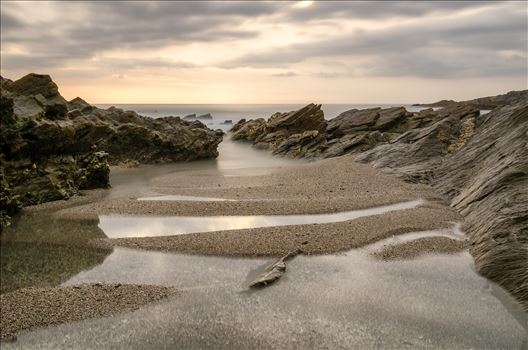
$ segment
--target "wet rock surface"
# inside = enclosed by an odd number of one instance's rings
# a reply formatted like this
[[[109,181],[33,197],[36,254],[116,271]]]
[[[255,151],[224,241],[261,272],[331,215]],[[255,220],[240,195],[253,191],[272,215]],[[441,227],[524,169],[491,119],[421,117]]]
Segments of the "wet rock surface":
[[[327,129],[310,132],[291,129],[284,125],[278,138],[277,131],[266,128],[273,116],[267,121],[263,119],[239,122],[233,129],[233,139],[250,141],[257,147],[271,149],[275,155],[311,159],[334,157],[346,154],[356,154],[355,161],[367,163],[386,172],[398,175],[408,182],[429,184],[450,200],[452,206],[466,218],[465,230],[470,237],[472,254],[479,272],[507,289],[528,309],[528,190],[528,109],[527,90],[481,99],[479,103],[456,102],[442,103],[445,107],[437,110],[427,109],[413,113],[406,111],[403,107],[382,109],[378,108],[347,111],[328,121]],[[489,102],[489,106],[502,105],[488,113],[481,116],[477,107],[482,107]],[[261,147],[262,140],[267,147]]]
[[[159,163],[214,158],[218,155],[217,146],[222,141],[222,133],[211,130],[199,121],[187,122],[178,117],[166,117],[155,119],[139,115],[135,112],[112,107],[105,110],[92,106],[79,97],[68,102],[60,94],[57,86],[48,75],[29,74],[15,82],[2,78],[0,143],[2,158],[2,176],[8,186],[2,188],[2,200],[11,204],[16,197],[23,205],[35,204],[58,199],[66,199],[84,189],[109,187],[109,165],[125,161],[135,161],[139,163]],[[5,210],[2,205],[2,221],[7,223],[10,210]]]

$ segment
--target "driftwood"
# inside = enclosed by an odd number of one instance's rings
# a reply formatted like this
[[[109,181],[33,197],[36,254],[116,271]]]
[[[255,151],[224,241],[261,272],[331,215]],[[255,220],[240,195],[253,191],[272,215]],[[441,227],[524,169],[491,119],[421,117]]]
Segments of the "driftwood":
[[[279,259],[275,262],[267,267],[258,277],[249,284],[249,288],[259,288],[264,287],[276,281],[282,277],[286,270],[286,265],[285,261],[290,259],[296,256],[301,253],[300,249],[287,254]]]

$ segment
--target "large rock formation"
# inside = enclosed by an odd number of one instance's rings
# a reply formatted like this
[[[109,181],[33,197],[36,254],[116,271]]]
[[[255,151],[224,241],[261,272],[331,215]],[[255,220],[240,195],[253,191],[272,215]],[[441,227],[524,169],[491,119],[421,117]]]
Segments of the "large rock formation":
[[[285,129],[281,132],[289,137],[272,149],[274,153],[291,157],[314,158],[336,157],[345,154],[356,154],[355,161],[369,163],[382,170],[400,176],[407,181],[430,184],[451,201],[451,205],[465,217],[465,231],[469,235],[476,268],[480,273],[501,285],[509,291],[520,301],[524,308],[528,311],[528,98],[496,109],[487,114],[480,115],[479,110],[469,103],[449,103],[440,110],[427,109],[416,113],[407,112],[403,107],[385,109],[377,108],[347,111],[329,121],[325,131],[311,132]],[[490,101],[517,101],[516,96],[526,96],[525,92],[502,95],[496,98],[485,98]],[[256,121],[245,121],[236,125],[238,137],[257,143],[257,138],[247,138],[239,132]],[[262,126],[259,130],[258,139],[265,140],[270,136]],[[260,120],[257,125],[265,125],[270,121]]]
[[[113,107],[105,110],[92,106],[79,97],[68,102],[60,94],[57,86],[48,75],[30,74],[14,82],[2,77],[0,102],[1,120],[0,144],[2,157],[2,173],[10,191],[2,189],[1,198],[14,196],[24,204],[35,204],[47,201],[66,198],[84,189],[108,186],[109,165],[128,160],[144,163],[153,163],[183,161],[206,158],[214,158],[218,155],[217,146],[222,141],[222,132],[210,130],[199,121],[187,122],[177,117],[151,118]]]
[[[321,105],[310,104],[298,110],[284,113],[275,113],[267,120],[262,118],[246,121],[243,119],[232,127],[233,134],[232,138],[235,140],[244,140],[252,142],[256,147],[273,151],[277,149],[288,138],[293,136],[298,137],[306,132],[311,135],[317,135],[326,129],[326,122],[324,118],[324,114],[321,109]]]

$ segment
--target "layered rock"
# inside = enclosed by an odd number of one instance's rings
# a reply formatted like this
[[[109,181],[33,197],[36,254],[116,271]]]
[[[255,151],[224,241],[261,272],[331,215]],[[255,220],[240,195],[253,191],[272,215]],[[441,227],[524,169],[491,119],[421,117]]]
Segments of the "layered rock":
[[[299,138],[305,133],[305,135],[317,135],[326,129],[326,122],[324,118],[324,114],[321,109],[321,105],[310,104],[298,110],[284,113],[275,113],[267,120],[261,118],[247,121],[243,119],[233,126],[231,130],[233,133],[232,138],[235,140],[243,140],[252,142],[255,147],[274,151],[290,137]]]
[[[24,204],[35,204],[47,201],[67,198],[82,189],[108,187],[109,165],[125,161],[132,161],[142,163],[152,163],[184,161],[206,158],[214,158],[218,155],[217,146],[222,141],[222,132],[210,130],[199,121],[187,122],[178,117],[150,118],[114,107],[104,110],[91,105],[79,97],[68,102],[60,94],[57,86],[48,75],[30,74],[14,82],[2,78],[2,91],[0,103],[2,129],[0,135],[3,173],[11,191]]]

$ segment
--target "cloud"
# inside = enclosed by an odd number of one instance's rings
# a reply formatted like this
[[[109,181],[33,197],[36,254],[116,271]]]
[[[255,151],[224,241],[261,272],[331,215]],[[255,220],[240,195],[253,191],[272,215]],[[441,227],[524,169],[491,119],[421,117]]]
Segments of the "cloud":
[[[211,58],[215,68],[232,69],[247,67],[258,69],[279,69],[284,72],[270,75],[276,77],[293,77],[300,71],[312,71],[311,77],[326,78],[341,76],[414,76],[432,78],[526,75],[527,33],[526,4],[521,2],[480,2],[476,1],[414,2],[403,1],[367,2],[315,1],[310,6],[300,7],[290,2],[209,2],[205,1],[183,2],[112,2],[1,2],[2,70],[48,71],[58,67],[91,65],[119,72],[138,68],[185,69],[199,69],[204,67],[177,57],[165,58],[147,58],[139,56],[147,50],[154,52],[170,46],[181,47],[195,43],[207,44],[229,42],[258,43],[272,26],[288,25],[293,33],[300,32],[324,20],[331,29],[319,35],[303,37],[295,44],[277,48],[264,43],[260,49],[240,50],[239,58],[227,60],[220,56]],[[123,59],[104,57],[103,53],[117,48],[138,53],[138,57]],[[370,22],[371,26],[363,27],[359,24],[353,31],[340,29],[358,20]],[[343,62],[348,68],[342,71],[334,66],[324,66],[325,61]],[[317,62],[319,67],[306,69],[297,66],[308,62]]]
[[[511,3],[504,6],[495,3],[495,8],[489,6],[475,16],[456,17],[427,21],[418,21],[410,24],[396,25],[377,30],[365,30],[334,36],[324,40],[264,50],[243,55],[236,59],[222,63],[221,67],[230,69],[240,67],[265,68],[281,68],[285,69],[306,61],[338,57],[342,60],[359,65],[353,72],[360,75],[418,76],[434,78],[460,76],[464,77],[527,74],[526,62],[527,42],[527,20],[523,4],[516,3],[513,7]],[[503,52],[515,52],[515,55],[504,55]]]
[[[292,71],[289,71],[287,72],[272,74],[269,76],[276,77],[291,77],[298,76],[298,74]]]
[[[2,2],[2,27],[1,40],[3,45],[15,44],[26,48],[31,54],[15,52],[2,52],[3,67],[16,68],[41,66],[41,69],[63,66],[65,62],[77,59],[89,59],[106,50],[121,48],[134,48],[138,50],[148,48],[157,49],[171,45],[198,42],[213,42],[253,38],[259,35],[256,31],[236,29],[242,18],[254,18],[272,12],[273,6],[267,3],[215,2],[93,2],[71,3],[60,2],[52,3],[8,3]],[[75,16],[60,16],[60,18],[42,16],[35,21],[26,21],[28,6],[33,6],[54,14],[67,13],[75,14]]]

